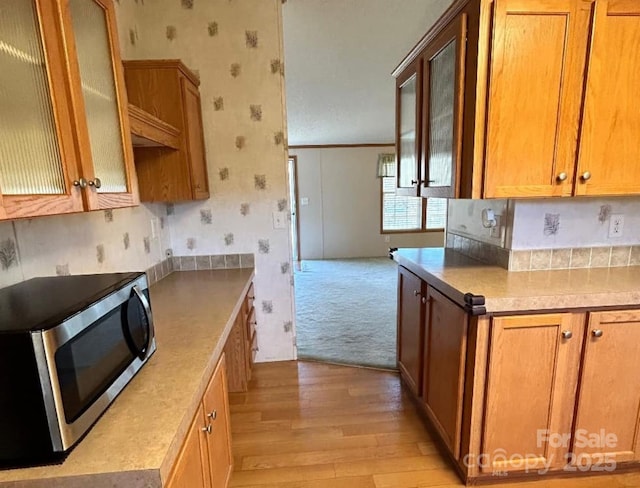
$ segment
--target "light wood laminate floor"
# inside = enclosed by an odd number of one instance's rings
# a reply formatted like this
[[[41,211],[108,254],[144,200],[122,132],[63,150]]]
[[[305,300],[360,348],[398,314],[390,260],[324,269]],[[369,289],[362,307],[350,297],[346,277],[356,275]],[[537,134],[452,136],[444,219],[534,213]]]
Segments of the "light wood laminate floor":
[[[309,362],[281,362],[256,365],[248,392],[230,394],[232,431],[235,466],[230,487],[291,488],[362,488],[459,487],[463,486],[453,470],[439,453],[415,406],[403,391],[397,374],[373,370]],[[640,472],[613,476],[550,480],[522,483],[502,483],[496,486],[526,488],[553,488],[560,487],[603,488],[640,487]]]

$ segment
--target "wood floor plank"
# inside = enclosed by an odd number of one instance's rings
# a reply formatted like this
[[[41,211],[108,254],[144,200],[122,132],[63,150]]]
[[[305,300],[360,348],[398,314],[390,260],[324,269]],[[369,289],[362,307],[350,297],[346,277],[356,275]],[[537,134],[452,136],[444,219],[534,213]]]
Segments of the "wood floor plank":
[[[242,471],[234,471],[230,483],[229,487],[239,487],[270,484],[277,484],[288,482],[295,482],[325,480],[335,478],[335,470],[331,463],[326,465],[304,466],[270,469]]]
[[[434,469],[428,469],[426,470],[399,472],[383,474],[378,474],[373,476],[376,488],[420,488],[446,485],[448,487],[460,487],[464,486],[457,476],[452,470]]]
[[[347,437],[341,435],[327,438],[315,438],[315,437],[298,440],[262,443],[263,442],[239,443],[234,444],[234,454],[241,457],[248,456],[257,456],[277,453],[282,454],[324,450],[358,448],[379,446],[376,437],[372,435]]]
[[[447,467],[446,462],[440,455],[432,455],[424,456],[420,455],[385,459],[365,460],[356,462],[340,463],[335,463],[336,476],[357,476],[404,472],[409,471],[415,471]]]
[[[232,435],[236,433],[257,432],[267,432],[288,430],[291,429],[291,421],[287,420],[281,420],[277,421],[251,421],[253,422],[245,421],[234,422],[231,427]]]
[[[433,444],[433,441],[430,435],[426,429],[416,429],[411,431],[400,432],[380,433],[375,435],[378,445],[385,445],[398,443],[417,442],[420,444]],[[429,454],[428,451],[422,454]]]
[[[285,429],[277,431],[267,431],[257,432],[253,431],[241,432],[236,432],[232,434],[232,439],[233,445],[244,444],[279,442],[302,440],[337,438],[343,437],[343,432],[341,428],[335,427],[317,427],[319,428],[299,429],[293,430],[289,429]],[[232,415],[232,429],[234,424]]]
[[[308,481],[281,482],[273,484],[262,484],[243,487],[245,488],[376,488],[372,476],[362,476],[360,477],[355,477],[328,479]]]
[[[397,420],[373,423],[366,423],[351,425],[346,425],[342,427],[342,431],[345,436],[376,434],[381,434],[401,432],[409,432],[418,429],[423,429],[425,428],[413,419],[401,419]]]
[[[420,451],[416,443],[384,446],[365,447],[342,449],[335,449],[282,454],[280,453],[268,455],[243,457],[242,470],[268,469],[291,466],[303,466],[333,463],[348,463],[369,460],[407,457],[420,455]]]
[[[317,417],[297,419],[291,420],[291,427],[294,429],[325,426],[345,426],[362,425],[365,418],[368,424],[396,421],[401,422],[410,422],[419,423],[420,419],[415,412],[407,411],[388,411],[386,412],[380,412],[363,415],[359,413]]]
[[[389,413],[413,414],[411,405],[404,405],[398,402],[390,402],[367,404],[361,404],[357,401],[353,403],[345,402],[336,402],[334,406],[324,407],[311,406],[304,408],[294,408],[288,409],[272,410],[261,412],[262,416],[262,420],[282,420],[289,419],[293,420],[326,417],[332,417],[342,415],[346,410],[351,415],[361,415]]]

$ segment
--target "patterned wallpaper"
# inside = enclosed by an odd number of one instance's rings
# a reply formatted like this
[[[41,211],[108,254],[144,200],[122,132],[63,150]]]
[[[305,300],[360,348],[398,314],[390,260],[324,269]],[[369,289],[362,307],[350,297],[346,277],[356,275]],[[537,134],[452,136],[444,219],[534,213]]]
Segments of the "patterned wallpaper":
[[[212,198],[201,202],[169,204],[166,208],[174,256],[189,256],[255,253],[259,361],[282,360],[295,358],[291,256],[288,230],[273,228],[273,213],[288,210],[286,171],[287,151],[284,92],[284,70],[282,38],[281,0],[121,0],[116,4],[124,59],[179,58],[199,76],[206,150]]]

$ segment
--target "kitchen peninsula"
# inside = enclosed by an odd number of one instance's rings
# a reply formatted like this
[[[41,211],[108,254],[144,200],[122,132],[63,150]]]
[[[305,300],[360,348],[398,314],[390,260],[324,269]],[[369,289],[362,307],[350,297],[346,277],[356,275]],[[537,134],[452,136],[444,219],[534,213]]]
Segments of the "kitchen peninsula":
[[[640,341],[640,267],[513,272],[474,260],[451,249],[401,249],[391,253],[399,268],[398,335],[398,363],[401,375],[441,438],[461,477],[471,483],[509,473],[508,480],[546,475],[587,475],[614,470],[638,469],[640,446],[638,433],[640,398],[640,355],[636,352]]]

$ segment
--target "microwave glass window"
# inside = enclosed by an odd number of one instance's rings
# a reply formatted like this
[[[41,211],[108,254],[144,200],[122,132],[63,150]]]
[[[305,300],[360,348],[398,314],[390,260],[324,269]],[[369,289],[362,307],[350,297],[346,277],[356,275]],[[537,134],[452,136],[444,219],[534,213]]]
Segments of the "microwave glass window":
[[[102,317],[78,335],[60,347],[55,354],[56,369],[67,423],[72,423],[101,395],[106,391],[131,363],[137,357],[143,357],[148,339],[149,325],[143,306],[133,291],[129,300]],[[148,289],[143,292],[149,298]]]
[[[112,383],[127,367],[134,357],[124,338],[122,321],[120,308],[116,308],[93,324],[82,333],[65,344],[56,352],[55,359],[60,388],[67,422],[71,423],[81,415],[88,406],[109,387]]]

